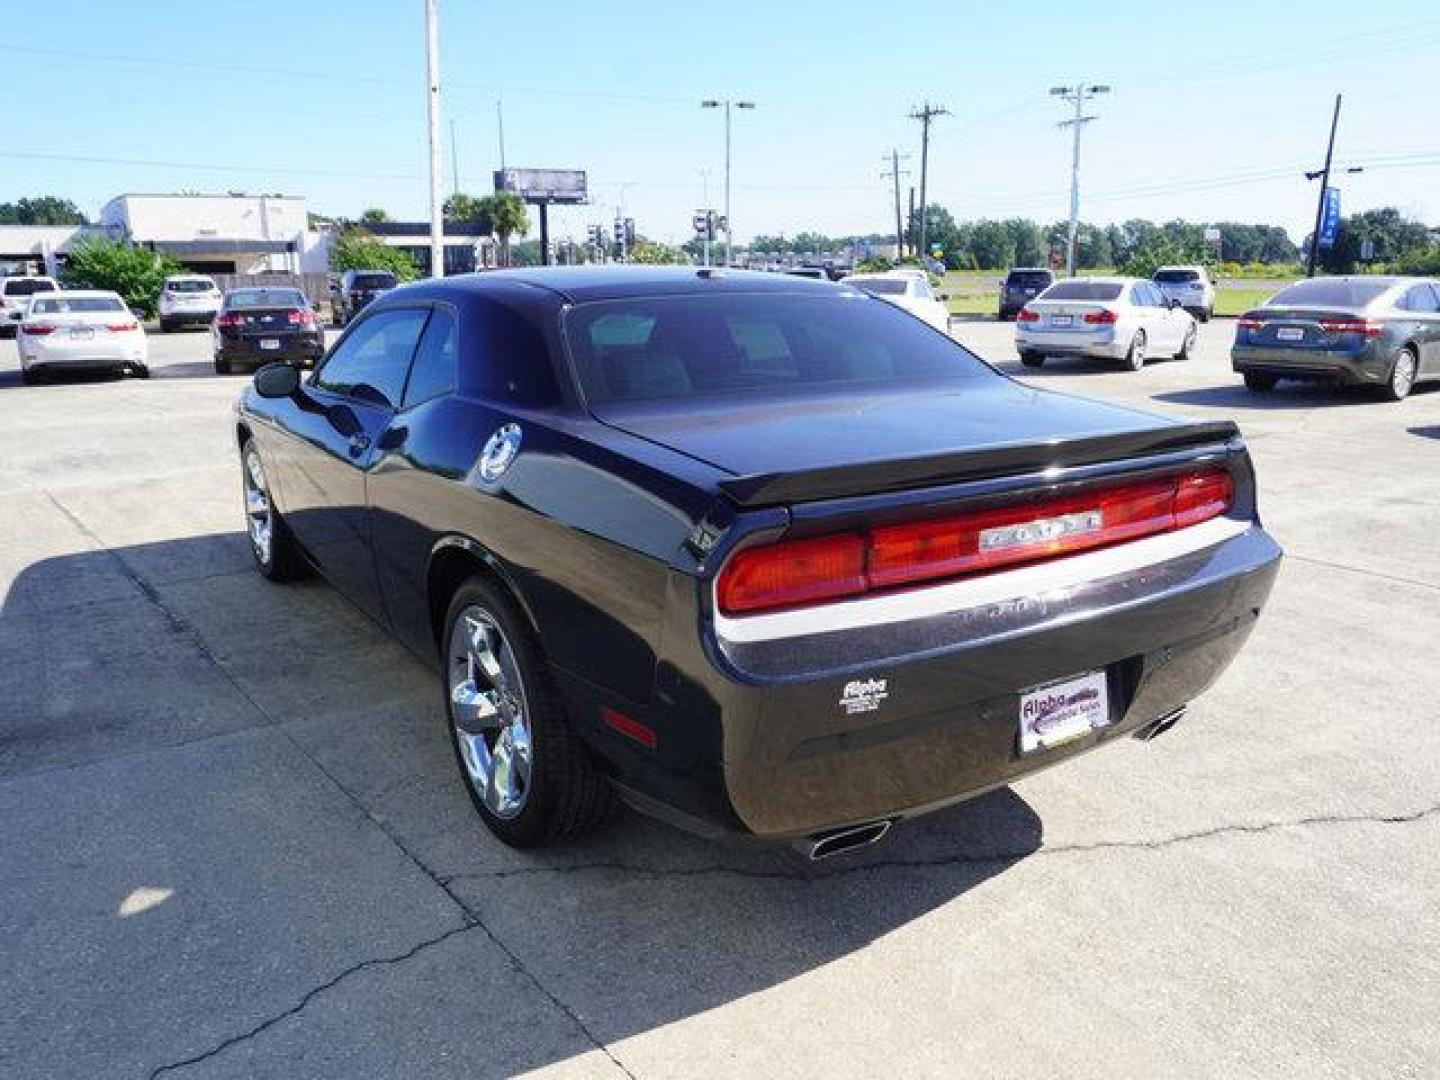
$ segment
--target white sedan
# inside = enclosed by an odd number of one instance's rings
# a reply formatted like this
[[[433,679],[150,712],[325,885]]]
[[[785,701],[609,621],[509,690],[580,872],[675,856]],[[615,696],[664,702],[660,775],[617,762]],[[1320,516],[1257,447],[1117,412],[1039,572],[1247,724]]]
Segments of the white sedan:
[[[920,272],[890,271],[892,272],[849,275],[842,279],[842,284],[850,285],[880,298],[914,315],[942,332],[949,332],[949,309],[933,291],[927,277]]]
[[[1148,357],[1161,356],[1190,359],[1197,335],[1196,320],[1175,301],[1168,300],[1152,281],[1123,277],[1070,278],[1055,283],[1021,309],[1016,320],[1016,343],[1023,365],[1041,367],[1046,356],[1076,356],[1120,360],[1133,371],[1142,369]]]
[[[31,299],[19,327],[17,342],[24,382],[32,384],[45,369],[61,368],[127,371],[143,379],[149,375],[147,341],[142,327],[117,293],[100,291],[64,291],[38,294]]]

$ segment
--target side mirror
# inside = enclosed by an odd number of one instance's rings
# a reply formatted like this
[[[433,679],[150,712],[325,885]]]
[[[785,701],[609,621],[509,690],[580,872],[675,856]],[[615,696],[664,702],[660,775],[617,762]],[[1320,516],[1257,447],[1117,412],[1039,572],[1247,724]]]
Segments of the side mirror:
[[[287,362],[273,362],[263,366],[255,373],[253,381],[257,393],[263,398],[272,399],[286,398],[295,394],[300,386],[300,375],[297,368]]]

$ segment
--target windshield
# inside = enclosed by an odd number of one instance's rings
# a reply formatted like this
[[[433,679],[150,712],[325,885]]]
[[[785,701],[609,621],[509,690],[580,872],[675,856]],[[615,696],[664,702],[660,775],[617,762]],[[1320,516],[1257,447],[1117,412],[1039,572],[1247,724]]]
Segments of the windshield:
[[[1015,271],[1008,275],[1007,284],[1014,287],[1044,287],[1050,284],[1053,279],[1049,273],[1033,271],[1025,272]]]
[[[1063,300],[1106,301],[1115,300],[1120,296],[1123,286],[1119,283],[1076,281],[1063,281],[1052,286],[1038,298],[1044,300]]]
[[[288,289],[258,289],[232,292],[226,297],[225,304],[229,309],[280,308],[303,308],[307,306],[304,296],[298,290]]]
[[[1180,284],[1200,281],[1199,272],[1192,270],[1161,270],[1154,273],[1153,281],[1162,284]]]
[[[908,283],[902,280],[874,278],[876,279],[863,279],[846,282],[872,295],[903,295],[906,291]]]
[[[36,314],[123,312],[127,310],[120,299],[112,297],[58,297],[38,299],[32,302],[31,313]]]
[[[1370,304],[1393,286],[1393,282],[1386,280],[1360,280],[1349,278],[1319,278],[1299,282],[1283,290],[1267,302],[1265,306],[1314,306],[1348,308],[1361,308]]]
[[[852,296],[760,295],[731,293],[706,296],[671,296],[580,304],[569,311],[563,327],[581,387],[590,404],[658,399],[704,399],[737,395],[768,397],[781,393],[824,393],[873,392],[977,378],[988,371],[981,361],[949,338],[889,304]]]
[[[53,282],[43,279],[19,279],[4,282],[4,289],[5,295],[12,296],[27,296],[42,292],[53,292],[58,290]]]
[[[167,290],[172,293],[206,293],[214,290],[215,286],[213,282],[207,279],[184,279],[168,282],[166,286]]]
[[[367,273],[365,274],[358,274],[354,277],[352,287],[358,289],[374,290],[394,288],[397,284],[397,279],[393,274],[385,273]]]

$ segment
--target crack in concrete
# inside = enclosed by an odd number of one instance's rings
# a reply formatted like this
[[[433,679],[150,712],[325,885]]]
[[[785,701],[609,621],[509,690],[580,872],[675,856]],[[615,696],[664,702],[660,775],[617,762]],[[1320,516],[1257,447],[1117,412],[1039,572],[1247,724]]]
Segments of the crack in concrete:
[[[1440,591],[1440,585],[1408,577],[1390,574],[1375,570],[1300,554],[1287,550],[1286,560],[1342,571],[1402,585],[1421,588],[1431,591]]]
[[[1319,815],[1279,821],[1225,825],[1155,839],[1102,841],[980,853],[967,853],[931,858],[878,860],[851,866],[837,866],[821,871],[800,863],[795,869],[760,870],[718,863],[692,867],[668,868],[610,860],[557,866],[461,873],[437,879],[446,886],[461,880],[502,880],[507,878],[607,871],[651,878],[725,876],[761,880],[789,880],[810,883],[892,869],[931,869],[969,865],[983,866],[1010,863],[1032,856],[1064,856],[1112,850],[1158,850],[1226,835],[1255,835],[1282,830],[1327,825],[1364,824],[1410,824],[1440,814],[1440,803],[1416,811],[1390,815]]]
[[[149,1080],[153,1080],[163,1074],[189,1067],[214,1057],[237,1045],[252,1039],[278,1024],[300,1013],[316,998],[352,976],[364,970],[403,963],[425,951],[461,934],[477,929],[476,924],[468,922],[419,943],[402,953],[387,957],[367,959],[352,965],[325,982],[307,991],[295,1005],[262,1021],[246,1032],[227,1038],[208,1050],[184,1059],[158,1066],[149,1073]]]

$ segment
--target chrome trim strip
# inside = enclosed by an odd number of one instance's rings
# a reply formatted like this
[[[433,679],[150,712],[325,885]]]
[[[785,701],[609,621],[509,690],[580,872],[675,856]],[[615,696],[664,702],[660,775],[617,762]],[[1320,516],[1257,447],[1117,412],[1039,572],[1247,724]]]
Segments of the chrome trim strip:
[[[799,609],[738,617],[721,614],[716,604],[715,629],[720,640],[738,643],[764,642],[902,622],[1062,591],[1096,580],[1134,571],[1211,547],[1257,528],[1250,522],[1222,517],[1191,527],[1093,551],[987,575],[877,596],[846,600]]]

